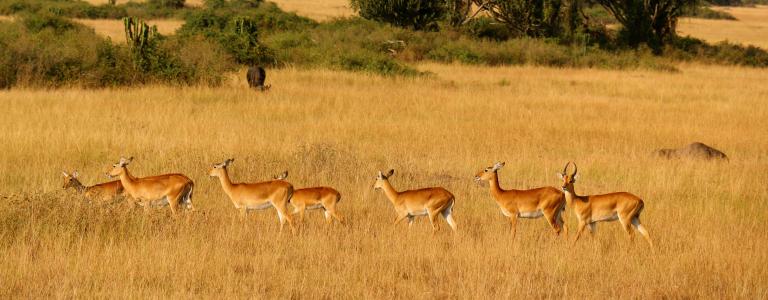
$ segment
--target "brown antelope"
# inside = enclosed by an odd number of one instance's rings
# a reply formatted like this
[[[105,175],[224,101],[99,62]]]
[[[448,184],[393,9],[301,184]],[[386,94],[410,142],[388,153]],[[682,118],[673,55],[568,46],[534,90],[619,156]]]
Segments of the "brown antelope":
[[[578,226],[575,238],[573,242],[574,244],[579,238],[584,228],[589,225],[590,232],[594,232],[597,222],[618,220],[632,239],[631,225],[645,238],[652,248],[653,244],[648,232],[640,222],[639,218],[644,206],[644,202],[638,197],[632,194],[625,192],[620,192],[598,195],[592,195],[580,196],[575,193],[574,184],[578,176],[576,163],[573,163],[574,171],[571,175],[565,174],[570,163],[569,161],[565,166],[562,173],[558,173],[559,177],[563,180],[562,188],[565,195],[566,201],[571,208],[578,221]]]
[[[303,223],[305,210],[323,209],[325,218],[328,224],[332,223],[332,218],[336,219],[339,223],[344,224],[343,218],[339,216],[336,210],[336,206],[341,198],[341,194],[336,190],[330,187],[314,187],[310,188],[305,188],[294,190],[293,194],[290,200],[291,205],[294,207],[292,214],[299,214],[299,218]],[[286,171],[281,174],[273,178],[277,180],[285,180],[289,173]]]
[[[292,231],[294,230],[292,219],[287,211],[287,207],[294,191],[293,186],[289,183],[283,180],[277,180],[255,183],[232,183],[228,174],[227,168],[235,159],[228,159],[223,162],[216,164],[209,170],[209,176],[214,177],[218,177],[224,191],[231,200],[236,209],[240,210],[243,217],[247,215],[248,210],[260,210],[272,207],[276,209],[280,223],[280,230],[282,230],[286,221],[289,223]]]
[[[500,187],[498,177],[498,170],[502,168],[505,164],[504,162],[498,162],[493,165],[476,174],[475,180],[478,182],[485,181],[489,182],[491,194],[495,199],[500,208],[503,215],[509,217],[512,230],[512,238],[514,239],[516,232],[516,226],[518,218],[525,218],[534,219],[544,216],[547,221],[554,231],[557,236],[562,229],[567,235],[567,230],[562,218],[562,214],[565,209],[565,200],[564,193],[553,187],[544,187],[527,190],[505,190]]]
[[[178,208],[182,207],[193,210],[192,199],[194,185],[193,181],[184,175],[180,174],[167,174],[149,177],[139,178],[132,176],[126,167],[132,162],[133,156],[127,159],[121,158],[119,162],[113,165],[113,169],[107,174],[111,177],[119,176],[121,182],[126,192],[142,206],[146,209],[153,206],[169,206],[172,213],[175,215]]]
[[[410,190],[399,192],[395,190],[387,179],[394,174],[394,170],[390,170],[386,175],[379,171],[374,185],[374,189],[381,189],[393,205],[397,215],[394,224],[398,223],[408,217],[409,228],[412,225],[414,217],[428,215],[431,224],[433,228],[433,233],[439,229],[437,222],[438,215],[441,215],[447,222],[454,232],[457,230],[457,226],[452,216],[452,210],[454,205],[455,199],[454,195],[442,187],[425,188],[416,190]]]
[[[65,171],[62,171],[64,182],[63,189],[73,188],[79,193],[84,195],[87,200],[92,201],[98,201],[102,202],[115,201],[119,200],[122,196],[124,191],[123,187],[120,181],[118,180],[102,183],[91,186],[84,186],[78,179],[79,174],[76,170],[69,174]]]

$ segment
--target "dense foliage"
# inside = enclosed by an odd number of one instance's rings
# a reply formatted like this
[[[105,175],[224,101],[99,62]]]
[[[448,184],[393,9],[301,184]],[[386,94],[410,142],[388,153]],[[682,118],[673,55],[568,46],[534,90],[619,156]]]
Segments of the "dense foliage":
[[[565,31],[571,31],[575,29],[575,25],[578,21],[578,14],[575,10],[579,8],[576,0],[493,0],[482,2],[481,8],[496,20],[504,24],[517,36],[540,37],[555,37],[565,35]]]
[[[671,40],[675,33],[678,18],[683,14],[684,8],[694,6],[697,0],[596,0],[612,14],[617,21],[623,25],[619,33],[620,39],[629,46],[636,47],[641,44],[645,44],[652,48],[656,53],[661,53],[664,44]]]
[[[401,27],[411,28],[415,30],[430,29],[436,29],[436,21],[443,19],[448,9],[448,2],[444,0],[351,0],[351,6],[358,12],[361,17],[372,20],[389,23]],[[452,4],[459,5],[455,0]]]
[[[232,69],[227,57],[217,52],[216,48],[200,40],[184,41],[173,38],[169,39],[156,35],[138,55],[133,46],[117,44],[96,35],[93,30],[52,14],[41,15],[31,14],[22,17],[19,22],[0,22],[0,88],[7,88],[13,86],[50,86],[77,85],[89,87],[97,87],[154,83],[187,84],[209,84],[213,85],[221,83],[224,71]],[[186,47],[194,49],[196,53],[180,53],[174,50]]]
[[[421,73],[408,64],[423,61],[493,65],[530,65],[624,69],[643,68],[664,71],[675,71],[675,61],[700,61],[712,63],[768,67],[768,53],[762,49],[725,43],[711,45],[695,39],[669,36],[656,48],[665,55],[659,56],[642,44],[627,50],[625,33],[616,34],[600,23],[614,20],[608,10],[599,5],[581,7],[568,0],[546,0],[540,8],[528,7],[550,23],[535,21],[529,29],[519,30],[505,22],[499,22],[499,16],[467,14],[468,0],[447,0],[444,18],[436,21],[434,30],[416,30],[356,17],[319,23],[281,10],[273,3],[244,0],[205,0],[205,7],[176,9],[187,21],[175,35],[163,36],[136,18],[126,18],[126,44],[100,37],[91,29],[70,21],[60,6],[45,7],[45,0],[33,0],[27,4],[43,6],[17,11],[15,21],[0,21],[0,88],[15,86],[56,86],[75,85],[95,87],[158,83],[183,84],[220,84],[226,72],[236,69],[237,64],[257,64],[275,67],[292,66],[328,68],[388,75],[417,75]],[[153,9],[142,5],[143,11],[150,15],[168,11],[168,7]],[[0,9],[5,5],[16,0],[0,0]],[[580,15],[568,22],[570,12]]]

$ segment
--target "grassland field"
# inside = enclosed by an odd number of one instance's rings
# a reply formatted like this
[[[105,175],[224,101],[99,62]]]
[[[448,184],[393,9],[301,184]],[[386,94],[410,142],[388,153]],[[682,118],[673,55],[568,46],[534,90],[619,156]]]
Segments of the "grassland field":
[[[764,5],[758,5],[754,7],[714,7],[713,9],[726,12],[734,16],[738,20],[716,20],[692,18],[684,18],[679,21],[678,26],[678,33],[682,35],[689,35],[713,43],[725,41],[757,46],[768,50],[768,29],[768,6]]]
[[[388,78],[321,70],[278,69],[270,74],[274,89],[265,94],[253,93],[240,78],[221,88],[177,88],[161,86],[110,90],[11,90],[0,93],[3,108],[0,171],[0,190],[7,197],[0,205],[3,229],[0,238],[0,279],[3,296],[48,297],[199,297],[229,296],[355,298],[579,297],[758,298],[766,297],[766,196],[767,135],[765,70],[691,65],[674,74],[639,71],[570,70],[526,67],[485,68],[426,64],[419,67],[436,74],[428,78]],[[641,241],[630,242],[617,224],[600,225],[596,237],[584,239],[571,248],[563,238],[555,238],[543,220],[522,221],[516,240],[510,240],[509,227],[485,187],[472,183],[473,174],[497,160],[507,161],[500,174],[503,188],[526,188],[559,184],[555,175],[569,159],[577,162],[582,178],[575,188],[582,194],[629,190],[647,201],[643,220],[658,244],[654,253]],[[235,181],[260,181],[286,169],[294,186],[332,185],[343,193],[339,211],[349,219],[349,227],[323,226],[320,213],[312,213],[298,234],[279,233],[274,211],[256,212],[243,223],[216,181],[206,177],[207,167],[230,156],[236,159],[230,171]],[[123,154],[137,157],[129,169],[138,176],[172,172],[188,174],[196,183],[194,202],[201,212],[174,220],[165,209],[146,214],[128,204],[87,206],[71,192],[61,191],[61,170],[79,169],[86,185],[103,181],[103,172]],[[443,222],[442,231],[433,237],[424,219],[410,229],[390,225],[395,213],[383,195],[371,189],[376,171],[394,167],[393,186],[402,189],[444,185],[457,196],[455,214],[461,231],[453,236]],[[724,150],[732,157],[729,163],[662,161],[648,155],[655,148],[681,145],[700,140]]]
[[[768,298],[768,243],[765,229],[768,224],[768,107],[767,69],[682,64],[678,73],[644,71],[420,64],[416,67],[434,75],[419,77],[386,77],[326,70],[282,69],[269,71],[270,92],[260,94],[248,89],[242,70],[220,88],[156,86],[91,90],[74,88],[48,90],[14,89],[0,92],[0,298],[390,298],[433,299],[484,298]],[[509,225],[485,187],[472,182],[474,174],[498,160],[507,162],[500,175],[501,187],[521,189],[560,184],[556,174],[569,159],[577,162],[581,176],[575,190],[582,195],[626,190],[642,197],[646,205],[641,218],[657,244],[653,251],[637,235],[632,243],[617,223],[599,224],[595,236],[586,236],[573,246],[562,236],[556,237],[543,219],[519,221],[517,237],[511,240]],[[295,187],[333,186],[343,194],[338,210],[348,221],[348,226],[325,226],[320,212],[312,211],[297,233],[279,232],[275,211],[255,211],[243,222],[217,181],[206,176],[211,164],[235,157],[229,172],[235,182],[261,182],[286,169]],[[172,217],[166,208],[145,213],[128,202],[87,204],[71,190],[63,191],[61,171],[77,169],[86,185],[105,181],[103,173],[123,155],[136,157],[128,169],[137,177],[180,171],[196,181],[193,200],[199,211]],[[410,230],[406,225],[393,226],[394,210],[384,195],[371,189],[377,170],[396,169],[391,183],[399,190],[441,185],[457,195],[454,213],[460,231],[454,235],[441,219],[441,231],[433,236],[427,220],[419,219]],[[693,141],[705,142],[729,154],[730,162],[660,160],[649,155],[656,148],[682,146]],[[567,223],[572,235],[576,218],[567,210]]]

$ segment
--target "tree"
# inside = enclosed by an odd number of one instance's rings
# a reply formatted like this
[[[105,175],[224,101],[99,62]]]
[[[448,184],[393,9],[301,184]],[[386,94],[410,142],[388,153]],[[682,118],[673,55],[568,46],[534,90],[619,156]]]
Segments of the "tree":
[[[565,33],[566,36],[570,36],[578,21],[579,15],[573,12],[574,9],[578,9],[578,0],[486,0],[484,1],[475,1],[478,6],[478,12],[485,12],[497,21],[505,25],[518,36],[539,37],[557,37]]]
[[[472,0],[446,0],[447,10],[447,16],[448,22],[451,26],[455,27],[459,27],[465,23],[468,19],[472,6]]]
[[[434,26],[436,21],[443,18],[447,11],[447,0],[351,0],[351,6],[358,12],[360,16],[366,19],[389,23],[401,27],[409,27],[415,30],[423,30]]]
[[[126,41],[131,51],[134,67],[138,70],[145,72],[150,71],[152,63],[157,51],[157,43],[158,35],[156,26],[151,26],[151,27],[141,20],[133,17],[127,17],[123,19]]]
[[[688,6],[695,6],[698,0],[595,0],[614,16],[616,20],[623,25],[619,36],[626,44],[632,47],[636,47],[642,44],[648,45],[655,53],[660,54],[663,46],[670,38],[674,37],[678,18],[682,15],[684,8]]]

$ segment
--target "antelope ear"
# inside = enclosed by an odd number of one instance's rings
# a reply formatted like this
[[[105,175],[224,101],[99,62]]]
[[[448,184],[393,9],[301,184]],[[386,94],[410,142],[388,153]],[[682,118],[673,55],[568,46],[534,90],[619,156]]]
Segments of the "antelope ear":
[[[231,164],[233,161],[234,163],[234,158],[229,158],[231,159],[227,159],[225,162],[226,167],[227,166]]]
[[[126,162],[126,165],[130,163],[131,163],[134,158],[133,156],[132,156],[128,158]]]
[[[66,177],[71,177],[65,172],[67,171],[62,171],[63,176]]]
[[[74,172],[71,174],[73,178],[75,178],[79,176],[79,175],[78,171],[74,170],[76,171],[72,171]]]
[[[497,170],[503,167],[504,167],[505,163],[506,162],[496,162],[494,166],[493,167],[494,170]]]
[[[564,180],[565,175],[562,173],[558,172],[556,173],[559,179]]]
[[[386,175],[385,177],[387,178],[393,175],[394,173],[394,169],[390,169]]]
[[[377,178],[378,179],[382,179],[384,176],[382,172],[380,171],[378,171]]]
[[[579,177],[579,174],[578,173],[576,174],[572,177],[573,180],[571,181],[575,182]]]

